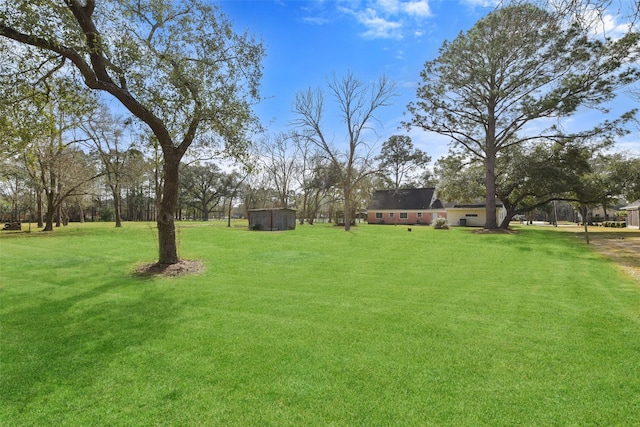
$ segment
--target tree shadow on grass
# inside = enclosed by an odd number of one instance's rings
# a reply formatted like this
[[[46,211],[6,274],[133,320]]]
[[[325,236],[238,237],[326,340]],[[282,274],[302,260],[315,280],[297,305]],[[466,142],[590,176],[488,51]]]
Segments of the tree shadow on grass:
[[[54,291],[43,300],[33,293],[26,296],[23,292],[16,301],[16,309],[7,308],[13,303],[5,298],[3,316],[2,348],[0,352],[2,364],[2,386],[0,390],[0,398],[5,406],[5,412],[16,416],[29,408],[38,411],[38,405],[51,398],[59,387],[81,390],[90,386],[117,354],[132,348],[143,346],[145,342],[163,337],[171,322],[179,313],[181,307],[160,289],[151,286],[127,292],[131,286],[140,285],[141,281],[123,277],[103,285],[82,290],[65,288],[64,292],[75,292],[72,296],[60,298]],[[29,303],[29,299],[38,300],[34,303]]]

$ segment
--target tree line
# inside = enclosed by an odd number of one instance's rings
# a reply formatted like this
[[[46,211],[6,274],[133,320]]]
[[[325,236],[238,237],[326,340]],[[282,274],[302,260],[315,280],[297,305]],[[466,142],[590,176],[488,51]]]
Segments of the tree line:
[[[254,206],[270,192],[278,205],[298,205],[302,218],[314,218],[320,202],[340,201],[346,231],[373,187],[408,185],[407,172],[421,169],[429,159],[399,135],[386,142],[378,153],[375,136],[378,111],[392,106],[397,86],[385,76],[367,83],[350,72],[328,79],[326,88],[299,90],[293,103],[294,121],[288,134],[268,136],[251,109],[260,99],[259,84],[262,73],[263,43],[247,32],[238,34],[218,6],[198,0],[177,2],[128,0],[48,0],[36,2],[22,0],[0,4],[0,55],[4,71],[0,82],[2,115],[0,119],[3,153],[31,184],[36,206],[45,201],[44,229],[48,231],[66,203],[87,193],[86,184],[98,180],[110,191],[116,217],[122,209],[120,195],[124,190],[126,207],[142,187],[132,184],[135,168],[152,167],[136,179],[144,181],[147,201],[154,202],[161,265],[179,262],[174,221],[188,211],[205,219],[224,197],[232,201],[244,187],[244,198]],[[633,158],[610,158],[600,155],[627,131],[637,112],[632,108],[619,117],[569,132],[562,124],[583,108],[601,108],[639,78],[640,37],[633,24],[637,11],[629,13],[629,31],[615,39],[593,32],[610,1],[505,2],[464,32],[441,46],[438,57],[425,63],[414,101],[407,106],[408,120],[402,125],[449,137],[451,153],[436,164],[441,189],[452,197],[471,197],[463,191],[478,183],[476,195],[484,195],[487,212],[486,228],[496,228],[496,200],[503,201],[511,216],[553,199],[574,200],[584,207],[603,198],[592,189],[603,189],[600,171],[627,183],[625,187],[607,187],[607,197],[634,194]],[[103,102],[105,95],[127,113],[126,120],[110,117]],[[328,113],[339,118],[343,126],[338,137],[325,126]],[[238,165],[240,172],[222,172],[209,159],[216,158]],[[411,177],[415,184],[433,183],[433,176]],[[133,145],[123,142],[133,135],[140,139]],[[386,169],[386,184],[379,171]]]
[[[114,116],[106,106],[91,97],[74,98],[73,106],[86,102],[76,115],[64,104],[57,103],[50,93],[48,109],[52,112],[49,132],[38,135],[32,131],[30,143],[24,145],[21,152],[4,159],[0,179],[0,219],[32,221],[46,232],[71,221],[112,221],[120,228],[123,221],[156,221],[159,210],[158,201],[161,196],[162,176],[162,157],[154,140],[129,118]],[[181,164],[178,201],[175,216],[176,220],[246,217],[248,208],[292,207],[297,209],[300,223],[312,223],[320,217],[330,221],[338,210],[344,211],[344,198],[340,185],[340,172],[309,139],[294,131],[275,135],[261,134],[253,144],[250,162],[232,165],[207,157],[216,156],[207,150]],[[372,192],[379,188],[426,185],[417,170],[429,175],[426,167],[430,159],[405,136],[393,136],[383,145],[375,171],[365,170],[370,177],[351,189],[355,197],[354,213],[365,208]],[[67,117],[65,124],[55,117]]]

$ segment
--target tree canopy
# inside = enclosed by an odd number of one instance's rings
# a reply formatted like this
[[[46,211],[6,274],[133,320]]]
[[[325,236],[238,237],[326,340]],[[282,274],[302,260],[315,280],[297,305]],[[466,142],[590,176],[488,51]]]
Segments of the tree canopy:
[[[640,70],[630,65],[640,54],[640,33],[629,33],[616,41],[595,39],[577,25],[565,26],[559,16],[530,4],[515,4],[498,9],[479,21],[467,33],[460,33],[455,40],[443,44],[437,58],[426,63],[421,75],[422,81],[417,90],[417,101],[407,105],[412,119],[404,125],[448,136],[458,150],[483,162],[486,188],[486,228],[496,228],[496,160],[502,151],[528,143],[551,140],[562,141],[582,140],[618,129],[621,121],[606,122],[568,135],[555,121],[569,117],[581,107],[596,107],[614,98],[618,88],[636,81],[640,76]],[[531,126],[535,122],[545,130],[532,133]],[[623,117],[622,121],[632,118],[631,112]]]
[[[388,173],[383,177],[390,182],[393,188],[397,190],[403,185],[415,186],[420,171],[432,160],[429,156],[421,150],[414,147],[410,137],[405,135],[393,135],[388,140],[383,143],[380,155],[376,156],[376,160],[380,161],[380,166],[382,173]]]
[[[177,2],[158,0],[117,0],[107,1],[53,0],[27,1],[3,2],[0,8],[0,35],[12,42],[14,49],[4,50],[12,54],[13,74],[37,84],[58,72],[75,76],[90,88],[110,94],[135,117],[147,125],[160,145],[163,155],[163,185],[158,218],[159,262],[166,264],[178,262],[174,220],[178,198],[179,164],[187,149],[196,141],[210,142],[219,141],[226,145],[228,154],[238,156],[245,151],[247,142],[246,133],[256,122],[251,109],[253,102],[257,100],[263,52],[263,46],[247,34],[236,34],[227,18],[214,6],[199,0],[188,0]]]

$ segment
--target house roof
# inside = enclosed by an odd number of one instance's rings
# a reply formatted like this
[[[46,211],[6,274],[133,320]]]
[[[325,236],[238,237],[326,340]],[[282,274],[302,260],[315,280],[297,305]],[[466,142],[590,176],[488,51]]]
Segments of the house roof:
[[[400,209],[409,210],[418,210],[443,209],[443,205],[441,201],[435,197],[435,188],[419,188],[415,189],[381,190],[377,190],[373,195],[367,210],[396,210]]]
[[[447,205],[447,208],[458,209],[484,209],[486,208],[486,204],[483,200],[482,202],[474,203],[459,203],[455,202],[450,205]],[[499,208],[503,207],[502,203],[496,200],[496,207]]]
[[[621,207],[620,210],[636,210],[640,209],[640,200],[638,200],[626,206]]]

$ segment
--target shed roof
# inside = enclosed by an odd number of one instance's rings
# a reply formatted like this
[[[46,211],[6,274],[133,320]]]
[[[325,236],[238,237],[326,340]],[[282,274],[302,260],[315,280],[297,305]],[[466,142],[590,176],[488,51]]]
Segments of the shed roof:
[[[270,211],[291,211],[295,212],[298,210],[291,208],[256,208],[254,209],[248,209],[249,212]]]
[[[419,188],[415,189],[381,190],[377,190],[373,195],[367,210],[395,210],[399,209],[414,210],[443,209],[442,202],[435,197],[435,188]]]
[[[620,210],[639,210],[640,208],[640,200],[638,200],[626,206],[621,207]]]

